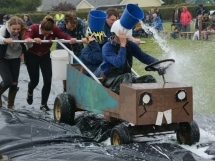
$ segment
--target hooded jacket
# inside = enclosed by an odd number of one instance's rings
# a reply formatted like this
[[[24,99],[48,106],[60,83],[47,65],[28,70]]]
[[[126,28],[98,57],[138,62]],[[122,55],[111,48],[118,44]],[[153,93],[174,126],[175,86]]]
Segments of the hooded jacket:
[[[5,47],[7,47],[5,52],[4,54],[4,58],[9,59],[13,59],[18,58],[22,55],[23,51],[22,46],[20,43],[11,43],[13,44],[9,44]],[[12,34],[9,28],[8,22],[6,22],[6,24],[1,27],[0,30],[0,44],[5,45],[7,45],[4,42],[6,35],[6,29],[9,33],[9,37],[7,38],[12,38],[14,40],[19,40],[19,34],[15,36]]]
[[[189,26],[190,24],[191,19],[192,21],[192,17],[186,6],[183,6],[183,7],[185,11],[181,12],[180,21],[181,22],[183,26]]]

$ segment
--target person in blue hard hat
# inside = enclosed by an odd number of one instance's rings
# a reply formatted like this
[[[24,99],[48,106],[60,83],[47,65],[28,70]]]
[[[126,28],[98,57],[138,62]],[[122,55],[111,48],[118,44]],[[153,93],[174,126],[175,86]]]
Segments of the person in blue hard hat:
[[[102,47],[103,62],[101,65],[102,78],[103,78],[102,82],[104,86],[119,94],[120,92],[120,84],[123,83],[151,83],[156,82],[155,78],[154,77],[150,75],[146,75],[139,77],[134,77],[132,74],[131,67],[132,69],[132,64],[133,56],[137,58],[138,60],[147,65],[157,61],[157,59],[149,55],[143,51],[141,49],[135,42],[129,40],[129,39],[132,35],[132,29],[136,23],[138,23],[139,19],[141,19],[141,17],[137,19],[138,20],[132,22],[132,18],[129,24],[131,26],[122,26],[123,19],[128,19],[124,13],[123,14],[120,20],[115,21],[111,28],[111,31],[113,35],[106,44]],[[133,6],[127,6],[130,8],[134,10],[138,10],[137,6],[133,8]],[[139,14],[135,14],[137,15],[141,14],[141,11]]]
[[[107,40],[107,37],[103,31],[102,31],[104,27],[107,15],[107,14],[102,11],[96,10],[98,11],[91,11],[89,14],[89,26],[87,29],[86,33],[86,37],[88,41],[87,45],[82,49],[81,53],[82,61],[88,68],[96,77],[100,77],[101,70],[100,65],[103,61],[102,54],[102,47]],[[84,73],[87,74],[89,77],[89,73]]]
[[[103,61],[102,52],[102,46],[103,46],[106,41],[107,43],[107,38],[104,32],[96,32],[92,31],[89,27],[87,29],[86,36],[88,40],[88,42],[86,46],[82,49],[81,53],[82,61],[95,76],[99,78],[100,76],[101,70],[100,66]],[[89,74],[85,72],[86,75],[90,75]]]

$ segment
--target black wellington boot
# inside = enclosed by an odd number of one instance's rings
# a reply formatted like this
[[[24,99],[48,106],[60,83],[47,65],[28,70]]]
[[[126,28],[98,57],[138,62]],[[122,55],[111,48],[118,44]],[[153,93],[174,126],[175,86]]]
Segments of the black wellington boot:
[[[7,89],[4,88],[2,84],[2,81],[0,84],[0,107],[2,107],[2,103],[1,96]]]

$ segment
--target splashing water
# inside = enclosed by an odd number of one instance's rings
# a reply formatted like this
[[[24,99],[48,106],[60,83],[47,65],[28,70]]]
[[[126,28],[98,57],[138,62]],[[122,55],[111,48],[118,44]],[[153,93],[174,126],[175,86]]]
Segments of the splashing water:
[[[204,48],[198,45],[199,41],[186,40],[182,41],[179,40],[177,46],[173,44],[169,45],[166,39],[159,35],[156,29],[150,26],[148,26],[141,21],[140,22],[142,28],[147,32],[152,32],[154,41],[158,44],[163,51],[163,53],[160,59],[174,59],[175,61],[174,65],[167,69],[167,73],[165,76],[167,82],[176,82],[184,84],[193,87],[194,108],[198,111],[203,111],[207,113],[215,113],[214,109],[215,101],[213,101],[212,96],[214,92],[211,87],[215,87],[215,84],[213,84],[209,77],[205,76],[210,76],[214,74],[211,69],[212,59],[204,59],[206,54],[208,57],[211,52],[211,46],[214,42],[200,42],[200,45],[204,46]],[[206,64],[208,67],[206,68]],[[186,47],[185,45],[186,42]]]
[[[167,77],[167,80],[175,81],[179,82],[183,82],[183,78],[181,74],[179,73],[184,73],[183,69],[184,69],[188,62],[189,64],[190,60],[189,56],[181,56],[181,54],[177,52],[174,51],[177,51],[173,48],[175,47],[170,46],[166,40],[160,36],[156,29],[153,27],[149,26],[145,24],[141,21],[140,22],[141,26],[145,31],[153,34],[153,38],[154,40],[160,47],[163,51],[164,53],[161,59],[166,59],[171,58],[169,59],[173,59],[177,62],[170,68],[168,68],[167,76],[166,74],[165,77]]]
[[[152,33],[153,35],[154,40],[158,43],[162,50],[166,53],[170,53],[170,49],[168,45],[166,40],[164,39],[162,39],[162,38],[158,33],[156,29],[150,26],[144,24],[142,20],[138,21],[140,22],[142,29],[143,29],[147,32],[148,31]]]

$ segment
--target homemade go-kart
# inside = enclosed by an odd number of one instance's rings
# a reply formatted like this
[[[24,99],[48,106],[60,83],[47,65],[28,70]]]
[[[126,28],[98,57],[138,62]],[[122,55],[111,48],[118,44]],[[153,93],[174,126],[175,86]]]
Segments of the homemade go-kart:
[[[74,125],[75,112],[81,110],[81,111],[85,110],[104,115],[104,118],[110,121],[117,120],[123,120],[133,124],[128,125],[122,124],[117,125],[111,130],[111,145],[117,145],[131,143],[133,135],[145,134],[163,132],[176,132],[177,141],[181,144],[186,144],[191,145],[200,141],[200,132],[197,124],[193,119],[193,98],[192,87],[178,83],[165,81],[164,76],[165,72],[160,72],[159,66],[163,66],[164,69],[168,68],[174,61],[173,59],[165,59],[146,66],[145,71],[157,71],[163,78],[164,82],[160,83],[124,84],[120,84],[120,93],[119,95],[104,87],[100,82],[84,65],[80,60],[80,65],[68,64],[66,78],[67,82],[66,89],[66,93],[62,93],[57,96],[54,103],[54,118],[56,122],[61,122]],[[81,67],[88,71],[92,78],[87,76],[80,71]],[[72,51],[66,50],[70,53]],[[77,57],[73,55],[76,60]]]

